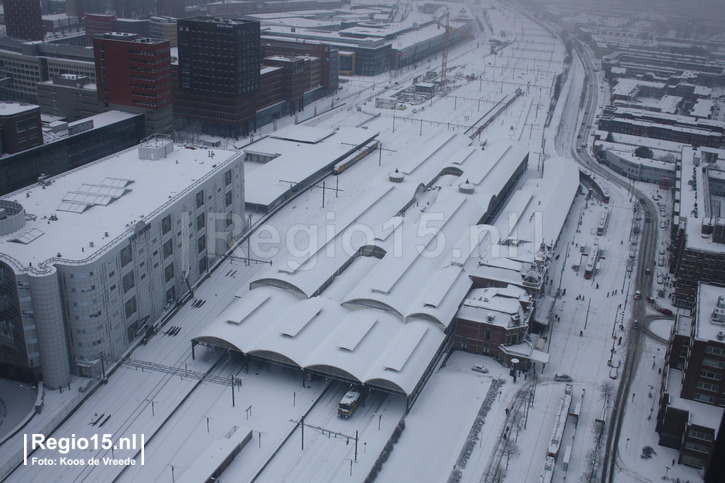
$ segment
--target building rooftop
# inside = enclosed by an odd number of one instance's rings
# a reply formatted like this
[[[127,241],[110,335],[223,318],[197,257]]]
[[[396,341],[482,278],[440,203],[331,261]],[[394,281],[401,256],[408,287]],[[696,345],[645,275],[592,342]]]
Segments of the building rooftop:
[[[710,192],[710,179],[715,173],[725,171],[725,150],[710,148],[701,148],[696,150],[686,144],[682,150],[682,156],[681,171],[678,175],[676,187],[680,191],[675,195],[674,213],[679,213],[680,217],[686,224],[687,248],[718,253],[723,251],[723,244],[714,242],[712,235],[703,234],[703,224],[723,223],[722,218],[718,219],[719,213],[712,213],[712,208],[716,208],[712,202],[712,196]],[[708,164],[711,168],[702,171],[703,157],[716,160]],[[681,222],[677,218],[674,222]]]
[[[671,367],[668,372],[667,381],[667,386],[669,397],[669,406],[673,408],[689,412],[689,425],[696,425],[714,429],[716,438],[718,432],[721,419],[725,408],[699,402],[694,400],[686,399],[680,397],[680,391],[682,387],[683,371]]]
[[[445,332],[472,284],[469,274],[476,266],[481,246],[492,244],[488,235],[472,246],[469,231],[489,211],[491,201],[514,175],[528,152],[522,146],[505,142],[493,144],[486,152],[471,146],[470,138],[454,134],[428,140],[407,156],[400,169],[404,179],[399,184],[387,180],[372,184],[364,195],[347,200],[347,204],[328,214],[324,226],[316,226],[309,234],[312,246],[305,250],[286,248],[287,256],[252,279],[249,292],[243,294],[195,337],[195,341],[219,344],[293,365],[410,395],[445,338]],[[291,130],[278,136],[293,139],[325,139],[319,143],[333,142],[343,131],[324,137],[325,131]],[[285,171],[273,165],[277,158],[263,166],[273,166],[274,183]],[[460,190],[463,179],[469,178],[473,190]],[[296,154],[305,146],[318,146],[292,141]],[[421,234],[419,222],[438,232]],[[442,165],[462,174],[441,174]],[[446,240],[444,251],[438,252],[438,239]],[[256,189],[270,189],[259,182]],[[247,180],[250,190],[256,183]],[[431,187],[420,192],[420,185]],[[296,164],[302,156],[295,155]]]
[[[336,131],[299,125],[290,125],[244,148],[246,154],[261,155],[272,159],[250,171],[246,177],[245,203],[262,206],[268,206],[289,190],[292,184],[300,183],[328,165],[335,163],[375,137],[379,133],[360,128],[346,127]]]
[[[500,326],[506,328],[514,328],[525,324],[525,315],[521,302],[529,303],[529,295],[521,288],[509,284],[506,288],[494,287],[472,289],[466,297],[456,315],[460,319]]]
[[[706,341],[717,341],[725,345],[725,288],[715,286],[703,283],[698,283],[697,307],[695,332],[694,334],[696,339]]]
[[[73,263],[91,259],[132,235],[138,226],[175,202],[197,183],[214,172],[223,169],[241,154],[234,151],[220,150],[203,150],[176,145],[172,152],[164,158],[156,160],[140,159],[137,146],[123,151],[2,197],[0,201],[13,201],[20,204],[24,210],[25,221],[22,227],[11,233],[0,236],[0,257],[19,271],[49,262]],[[214,151],[214,159],[208,157],[208,151]]]
[[[6,101],[2,101],[0,104],[0,116],[7,116],[14,115],[39,109],[39,106],[37,105],[15,102]]]

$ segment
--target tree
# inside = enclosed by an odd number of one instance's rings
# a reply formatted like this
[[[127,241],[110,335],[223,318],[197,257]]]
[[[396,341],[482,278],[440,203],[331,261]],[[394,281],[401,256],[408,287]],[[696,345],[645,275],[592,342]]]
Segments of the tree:
[[[608,132],[605,140],[608,142],[614,142],[614,140],[612,132]]]
[[[512,438],[507,438],[504,443],[503,454],[506,458],[506,471],[508,471],[509,463],[510,458],[515,460],[521,453],[521,449]]]
[[[615,390],[614,384],[610,381],[606,381],[599,386],[600,398],[605,400],[605,402],[611,399],[614,394]]]
[[[650,159],[653,158],[654,153],[653,152],[649,147],[644,146],[640,146],[634,151],[635,156],[642,158],[646,158]]]

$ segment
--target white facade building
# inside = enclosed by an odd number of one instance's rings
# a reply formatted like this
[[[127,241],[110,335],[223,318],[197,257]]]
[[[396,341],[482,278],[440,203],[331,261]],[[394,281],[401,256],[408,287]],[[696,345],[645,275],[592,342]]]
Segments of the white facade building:
[[[167,138],[152,138],[135,147],[0,198],[0,288],[2,303],[0,314],[0,361],[21,371],[31,371],[51,389],[67,384],[71,374],[90,375],[98,372],[101,356],[120,356],[136,338],[143,336],[190,288],[226,250],[233,238],[243,231],[244,183],[242,153],[216,149],[195,149],[175,145]]]

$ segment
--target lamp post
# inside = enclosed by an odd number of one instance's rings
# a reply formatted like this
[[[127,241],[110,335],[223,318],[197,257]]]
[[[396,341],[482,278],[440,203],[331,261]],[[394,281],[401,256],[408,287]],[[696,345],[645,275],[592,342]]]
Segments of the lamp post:
[[[520,362],[518,358],[512,358],[511,361],[513,368],[513,377],[514,383],[516,382],[517,378],[517,366],[519,363]]]

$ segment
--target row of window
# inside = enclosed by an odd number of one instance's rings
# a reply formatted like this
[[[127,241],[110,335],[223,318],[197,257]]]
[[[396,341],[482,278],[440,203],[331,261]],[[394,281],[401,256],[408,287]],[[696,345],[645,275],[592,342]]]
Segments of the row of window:
[[[703,360],[702,364],[705,366],[721,369],[725,369],[725,361],[708,358],[703,358]]]
[[[719,385],[709,383],[702,381],[697,381],[696,386],[699,389],[701,389],[713,392],[719,392],[720,388],[719,389]]]
[[[717,347],[708,345],[707,347],[706,345],[706,353],[711,354],[722,356],[725,356],[725,348]]]

